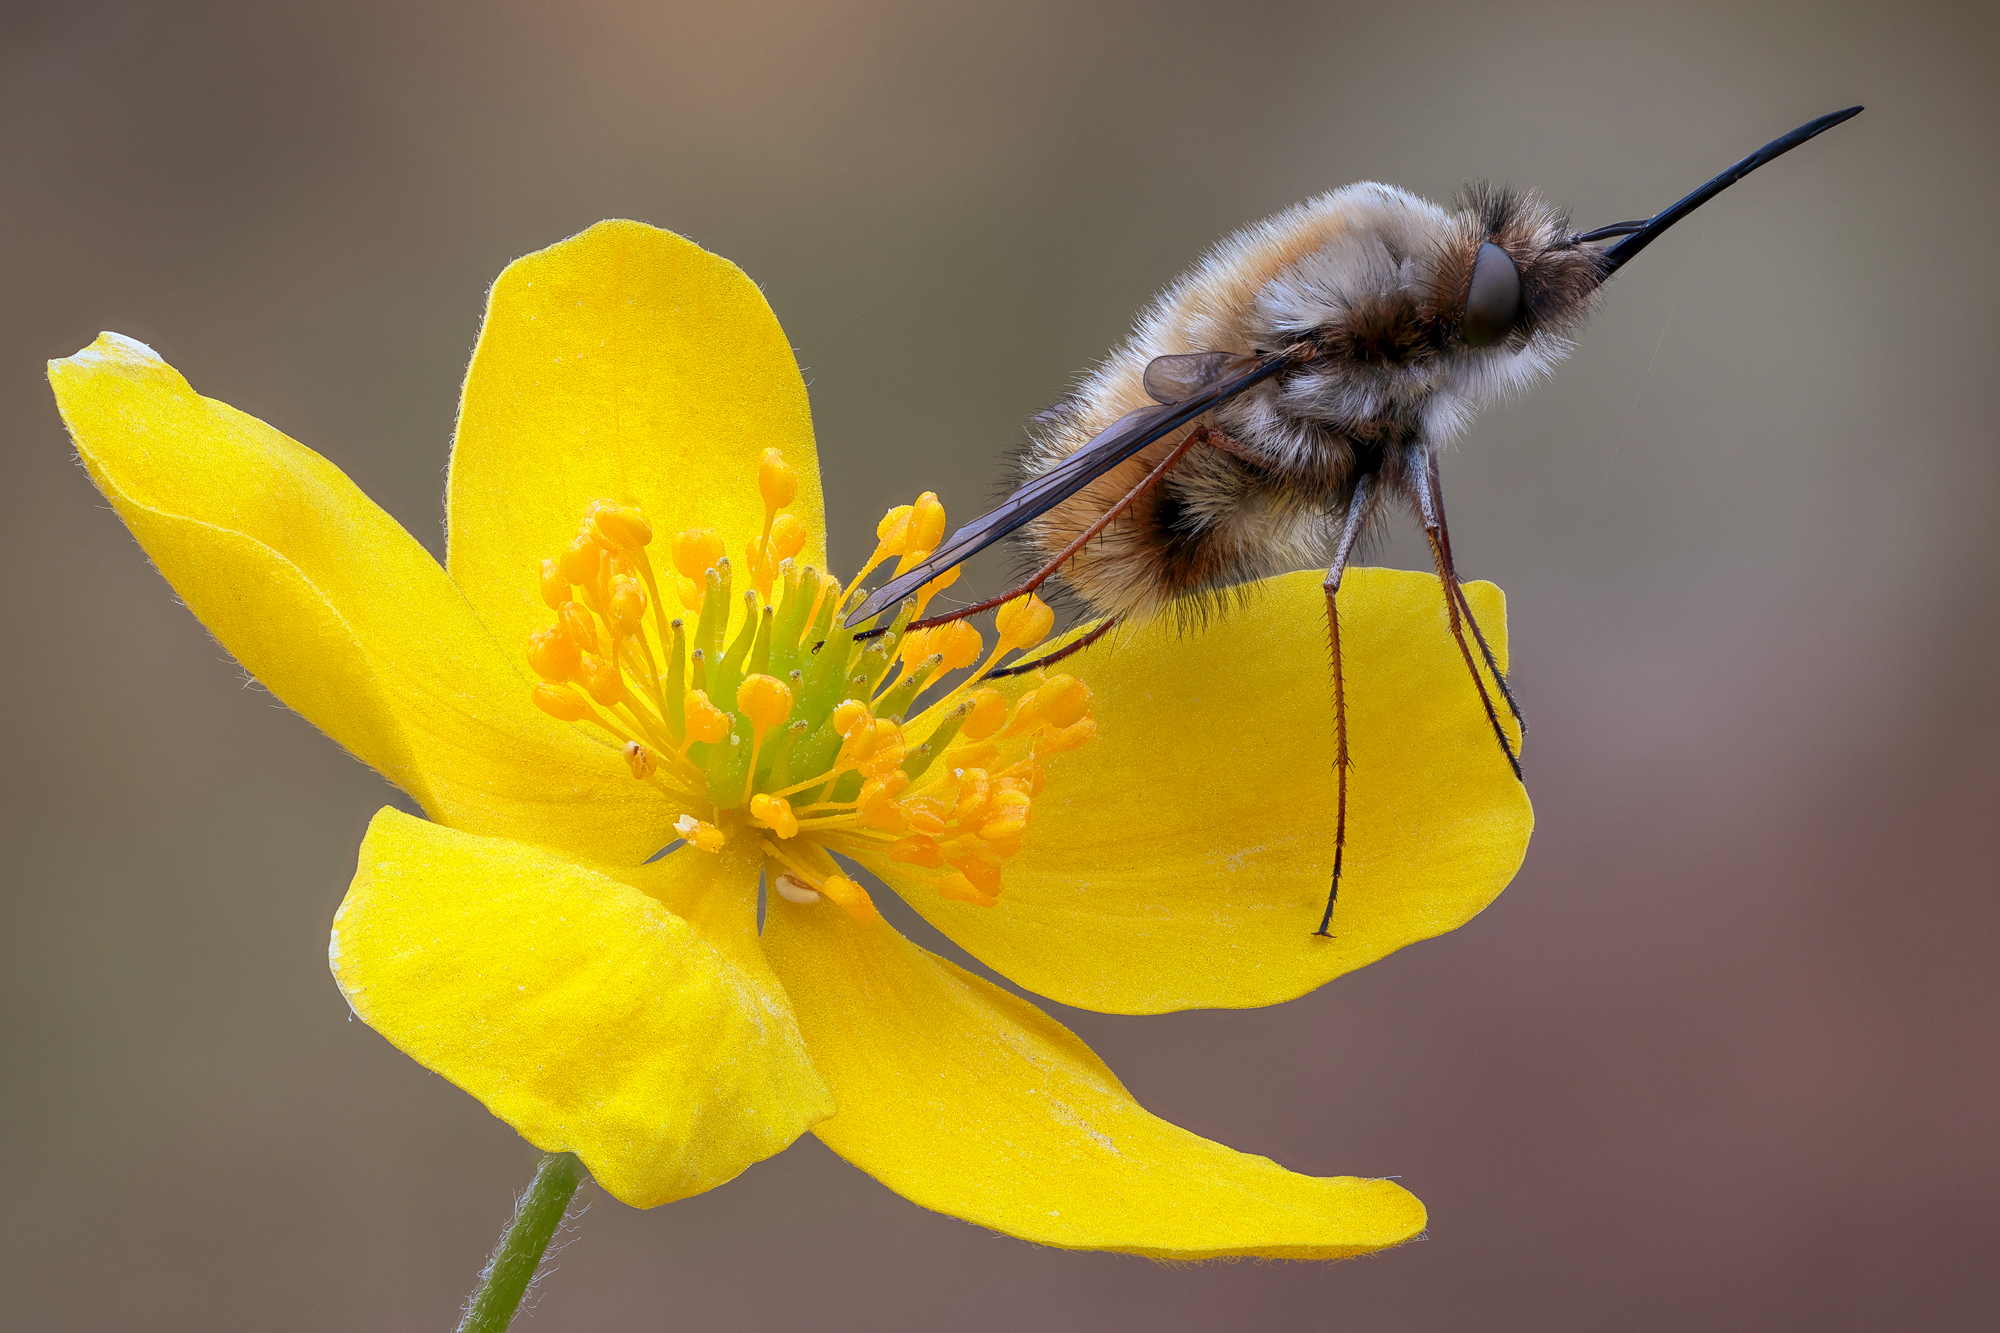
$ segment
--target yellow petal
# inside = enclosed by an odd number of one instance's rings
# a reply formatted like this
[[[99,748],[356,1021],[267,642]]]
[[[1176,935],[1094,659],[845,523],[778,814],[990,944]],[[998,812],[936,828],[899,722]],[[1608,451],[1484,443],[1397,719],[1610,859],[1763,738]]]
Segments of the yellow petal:
[[[1286,1001],[1405,945],[1458,927],[1486,906],[1518,871],[1533,823],[1530,802],[1504,759],[1445,622],[1441,588],[1433,576],[1385,569],[1351,570],[1340,597],[1351,750],[1349,838],[1331,939],[1315,937],[1330,882],[1335,814],[1331,699],[1321,575],[1309,573],[1273,578],[1219,622],[1188,634],[1159,622],[1085,651],[1062,666],[1094,690],[1097,739],[1055,761],[998,906],[986,908],[945,901],[887,858],[861,858],[956,943],[1021,986],[1066,1004],[1108,1012],[1147,1013],[1197,1007],[1251,1007]],[[1506,664],[1504,597],[1492,584],[1470,583],[1466,590],[1496,656]]]
[[[536,711],[521,649],[499,646],[428,552],[330,463],[257,419],[199,395],[147,346],[107,333],[84,351],[49,366],[59,405],[90,475],[192,611],[257,679],[285,702],[410,793],[438,820],[473,832],[513,836],[635,863],[665,843],[659,796],[632,779],[618,751]]]
[[[538,1148],[576,1151],[602,1186],[628,1205],[650,1207],[714,1187],[783,1148],[833,1107],[798,1032],[786,997],[767,971],[739,966],[657,899],[595,868],[514,842],[472,837],[384,808],[370,826],[352,886],[334,921],[331,967],[354,1012],[412,1057],[464,1088]],[[756,859],[686,853],[665,860],[680,889],[697,897],[719,892],[754,904]]]
[[[765,448],[779,448],[798,476],[799,490],[789,509],[807,525],[799,564],[826,568],[820,482],[805,389],[787,340],[760,291],[736,266],[679,236],[635,222],[609,221],[511,264],[496,282],[468,375],[450,471],[448,568],[478,612],[504,642],[520,641],[548,616],[536,588],[539,561],[567,545],[591,500],[636,501],[656,533],[651,552],[660,579],[672,578],[666,550],[675,534],[693,527],[717,528],[737,565],[765,519],[757,472]],[[740,569],[735,587],[749,586]]]
[[[1123,1251],[1171,1259],[1249,1256],[1338,1259],[1410,1240],[1426,1223],[1422,1204],[1394,1182],[1351,1177],[1313,1178],[1201,1138],[1146,1113],[1080,1039],[1030,1005],[905,941],[880,918],[863,925],[824,904],[797,906],[773,895],[764,939],[774,967],[793,999],[806,1040],[840,1108],[814,1132],[839,1154],[918,1204],[1048,1246]]]

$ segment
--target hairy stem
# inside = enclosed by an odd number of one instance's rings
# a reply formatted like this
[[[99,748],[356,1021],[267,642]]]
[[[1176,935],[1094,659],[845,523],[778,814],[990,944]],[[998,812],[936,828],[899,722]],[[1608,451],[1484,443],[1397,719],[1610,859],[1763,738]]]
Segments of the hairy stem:
[[[541,1262],[548,1245],[585,1173],[579,1159],[571,1152],[545,1154],[531,1183],[517,1202],[514,1215],[501,1236],[470,1297],[457,1333],[505,1333]]]

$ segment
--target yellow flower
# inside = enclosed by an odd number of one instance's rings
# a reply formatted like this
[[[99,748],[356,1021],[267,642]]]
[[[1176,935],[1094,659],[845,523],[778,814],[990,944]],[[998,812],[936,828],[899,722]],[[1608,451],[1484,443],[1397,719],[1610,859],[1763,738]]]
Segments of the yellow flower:
[[[1046,609],[1030,600],[1007,607],[990,646],[967,625],[855,644],[828,628],[843,589],[826,576],[820,488],[805,391],[785,337],[756,288],[732,265],[665,231],[614,221],[511,265],[496,284],[465,390],[448,486],[449,573],[326,461],[258,420],[202,397],[147,347],[111,333],[50,369],[61,408],[91,475],[193,611],[264,685],[418,800],[428,820],[385,809],[372,822],[329,948],[334,973],[356,1014],[547,1150],[573,1149],[616,1198],[647,1207],[714,1187],[811,1129],[838,1152],[915,1202],[1044,1244],[1171,1256],[1348,1256],[1407,1240],[1425,1225],[1422,1204],[1389,1180],[1303,1177],[1152,1118],[1078,1039],[1032,1006],[902,939],[827,853],[835,849],[875,872],[971,953],[1030,988],[1067,1003],[1126,1013],[1274,1003],[1470,918],[1517,869],[1531,820],[1440,625],[1438,588],[1427,576],[1355,570],[1345,591],[1356,810],[1334,940],[1312,936],[1331,861],[1330,715],[1316,575],[1271,580],[1221,627],[1181,637],[1157,625],[1066,662],[1060,675],[961,685],[920,714],[903,682],[985,664],[1048,633]],[[944,533],[944,512],[929,495],[883,520],[877,559],[914,558]],[[1472,586],[1486,624],[1502,619],[1497,590]],[[758,931],[759,877],[772,891]]]

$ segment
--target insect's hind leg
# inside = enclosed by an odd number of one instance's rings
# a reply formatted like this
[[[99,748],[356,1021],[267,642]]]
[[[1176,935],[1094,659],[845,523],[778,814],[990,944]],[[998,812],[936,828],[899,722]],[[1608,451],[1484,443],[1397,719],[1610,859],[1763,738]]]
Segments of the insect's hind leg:
[[[1411,451],[1410,481],[1446,601],[1449,627],[1474,684],[1498,743],[1516,779],[1523,780],[1523,771],[1512,741],[1500,720],[1489,691],[1465,636],[1466,615],[1462,615],[1462,608],[1469,612],[1449,551],[1449,541],[1442,514],[1441,498],[1428,457],[1421,449]],[[1474,634],[1481,638],[1481,648],[1490,668],[1496,664],[1475,625]],[[1496,667],[1494,676],[1511,707],[1512,697]]]
[[[1363,474],[1358,480],[1348,508],[1334,559],[1323,584],[1327,610],[1331,659],[1335,733],[1336,811],[1334,860],[1326,906],[1314,936],[1332,938],[1328,929],[1337,899],[1343,865],[1346,832],[1348,783],[1350,765],[1345,692],[1337,596],[1354,544],[1373,509],[1378,495],[1372,474]]]
[[[1525,718],[1512,691],[1506,674],[1501,668],[1478,624],[1457,574],[1441,492],[1441,480],[1434,463],[1428,473],[1430,495],[1438,523],[1438,534],[1443,553],[1443,562],[1450,576],[1443,578],[1450,596],[1455,598],[1479,650],[1523,736],[1527,730]]]

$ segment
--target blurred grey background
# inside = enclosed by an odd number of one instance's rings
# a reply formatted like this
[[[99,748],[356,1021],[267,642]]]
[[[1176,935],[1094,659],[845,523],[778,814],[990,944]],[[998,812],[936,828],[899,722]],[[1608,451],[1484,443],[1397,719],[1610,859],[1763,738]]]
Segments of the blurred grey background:
[[[489,282],[508,260],[615,214],[674,227],[739,262],[763,285],[809,370],[839,561],[851,568],[880,510],[930,484],[962,519],[992,496],[1020,422],[1119,337],[1136,308],[1219,235],[1328,186],[1375,177],[1442,199],[1474,177],[1542,186],[1589,226],[1649,213],[1794,124],[1859,101],[1869,112],[1726,193],[1631,266],[1555,381],[1488,414],[1446,467],[1463,565],[1507,588],[1540,828],[1518,882],[1479,920],[1280,1009],[1133,1019],[1062,1012],[1158,1114],[1306,1172],[1398,1175],[1433,1211],[1426,1241],[1354,1264],[1161,1267],[1133,1258],[1039,1250],[909,1206],[810,1141],[707,1196],[642,1214],[597,1195],[529,1327],[549,1329],[1975,1329],[2000,1306],[1995,1020],[1996,576],[1996,12],[1990,5],[1449,3],[1240,5],[809,3],[9,3],[0,10],[0,563],[5,610],[0,978],[5,1018],[0,1322],[17,1329],[447,1329],[533,1158],[512,1132],[349,1017],[325,970],[325,932],[384,784],[253,687],[176,602],[73,463],[41,370],[109,328],[149,341],[205,392],[259,415],[332,458],[434,550],[456,393]],[[1407,540],[1379,558],[1422,564]]]

